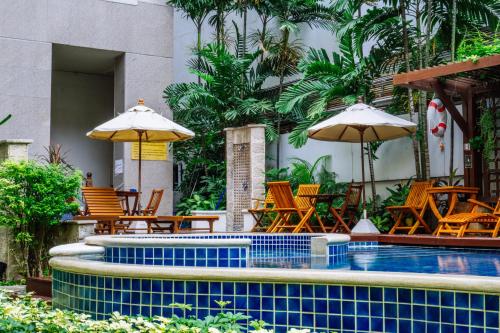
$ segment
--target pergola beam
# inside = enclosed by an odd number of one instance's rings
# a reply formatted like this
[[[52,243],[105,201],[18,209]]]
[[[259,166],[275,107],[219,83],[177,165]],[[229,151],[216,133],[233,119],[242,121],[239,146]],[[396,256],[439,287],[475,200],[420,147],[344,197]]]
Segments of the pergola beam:
[[[393,82],[395,86],[409,85],[414,84],[418,81],[456,74],[495,66],[500,66],[500,55],[493,55],[480,58],[475,62],[471,60],[446,64],[413,71],[394,75]]]
[[[468,138],[470,133],[467,128],[466,122],[465,120],[449,97],[444,90],[439,80],[435,79],[432,82],[433,89],[441,100],[446,108],[450,113],[453,119],[457,124],[465,136]]]

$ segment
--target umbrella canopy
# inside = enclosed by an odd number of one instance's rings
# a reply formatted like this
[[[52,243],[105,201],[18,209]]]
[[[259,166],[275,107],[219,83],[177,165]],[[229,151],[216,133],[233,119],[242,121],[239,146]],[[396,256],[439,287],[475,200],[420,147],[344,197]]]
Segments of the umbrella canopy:
[[[361,165],[362,181],[364,186],[365,181],[364,168],[364,158],[363,143],[368,142],[394,139],[406,136],[416,131],[417,125],[413,123],[387,113],[363,103],[358,103],[349,107],[344,111],[309,128],[308,133],[308,137],[318,140],[329,141],[352,142],[360,142],[361,146]],[[367,220],[366,207],[366,198],[365,189],[363,185],[363,220],[359,221],[368,224],[368,228],[376,228]]]
[[[344,111],[309,128],[308,131],[308,136],[316,140],[350,142],[360,142],[362,137],[364,142],[389,140],[406,136],[416,131],[416,124],[387,113],[368,105],[362,103],[358,103],[349,107]],[[364,130],[361,138],[360,134],[360,130]]]
[[[138,104],[132,108],[112,119],[98,126],[87,134],[87,136],[94,139],[107,140],[118,142],[134,142],[138,141],[153,142],[169,142],[186,140],[196,136],[193,132],[160,115],[150,108],[144,105],[144,101],[140,99]]]
[[[142,162],[142,142],[170,142],[186,140],[196,136],[193,132],[160,115],[150,108],[145,106],[143,99],[139,99],[138,104],[125,112],[110,120],[98,126],[93,130],[87,133],[87,136],[94,139],[114,141],[115,142],[139,142],[139,168],[138,176],[139,208],[140,206],[141,184]]]

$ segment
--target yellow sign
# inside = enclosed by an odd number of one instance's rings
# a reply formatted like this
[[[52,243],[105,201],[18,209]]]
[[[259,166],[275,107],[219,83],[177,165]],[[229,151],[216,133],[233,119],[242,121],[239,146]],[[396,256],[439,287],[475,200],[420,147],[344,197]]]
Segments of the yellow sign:
[[[142,142],[142,160],[167,160],[167,143],[160,143]],[[134,161],[139,159],[139,142],[133,142],[131,146],[131,157]]]

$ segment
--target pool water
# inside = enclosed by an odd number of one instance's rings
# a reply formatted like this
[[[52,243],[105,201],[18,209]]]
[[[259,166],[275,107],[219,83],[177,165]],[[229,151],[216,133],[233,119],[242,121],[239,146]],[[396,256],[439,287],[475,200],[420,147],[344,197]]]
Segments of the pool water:
[[[300,252],[268,252],[265,256],[253,257],[250,261],[250,267],[310,269],[334,269],[364,271],[399,272],[424,273],[457,274],[500,277],[500,250],[490,249],[476,249],[429,247],[380,245],[373,248],[350,250],[346,261],[335,265],[328,265],[323,257],[312,257]]]

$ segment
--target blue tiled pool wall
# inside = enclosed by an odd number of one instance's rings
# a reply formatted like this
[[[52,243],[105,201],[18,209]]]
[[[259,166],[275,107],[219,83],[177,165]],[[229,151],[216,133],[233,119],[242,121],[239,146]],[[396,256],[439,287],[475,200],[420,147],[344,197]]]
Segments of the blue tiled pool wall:
[[[186,266],[209,267],[229,267],[242,268],[248,266],[249,250],[248,246],[233,246],[229,247],[134,247],[105,247],[104,261],[116,263],[166,266]]]
[[[208,234],[204,235],[166,235],[158,238],[193,239],[250,239],[252,243],[251,246],[251,257],[268,256],[269,253],[289,253],[291,249],[296,252],[301,252],[309,255],[311,247],[311,238],[318,235],[313,235],[304,234],[296,235],[274,234],[272,235],[258,234]],[[134,237],[134,239],[139,239],[142,237]],[[148,238],[146,235],[144,238]]]
[[[327,245],[328,263],[330,265],[335,265],[347,262],[348,258],[349,246],[349,242],[344,242],[346,243],[337,243],[329,244]]]
[[[125,314],[140,314],[144,316],[160,315],[169,317],[173,314],[182,315],[180,310],[167,307],[172,303],[193,304],[193,311],[188,314],[200,317],[217,314],[220,310],[214,301],[219,300],[231,301],[227,311],[239,312],[270,323],[277,332],[284,332],[291,328],[309,328],[316,332],[336,331],[345,333],[390,332],[404,333],[441,332],[498,333],[500,325],[499,318],[499,296],[490,294],[418,289],[291,283],[267,283],[159,280],[106,277],[78,274],[53,270],[53,306],[88,313],[94,318],[103,319],[115,310]]]
[[[356,250],[360,250],[373,249],[378,247],[379,245],[380,244],[376,241],[351,241],[349,244],[349,250],[355,251]]]

